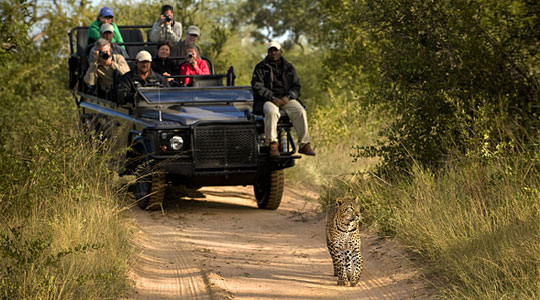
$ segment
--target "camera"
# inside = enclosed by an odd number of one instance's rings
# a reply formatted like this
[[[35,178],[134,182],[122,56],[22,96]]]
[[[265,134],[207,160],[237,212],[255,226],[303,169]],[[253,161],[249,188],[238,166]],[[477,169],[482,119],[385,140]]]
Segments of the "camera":
[[[193,53],[192,52],[188,52],[188,59],[193,59]]]
[[[100,50],[99,53],[99,55],[102,59],[107,60],[111,57],[110,56],[109,53],[106,52],[102,50]]]
[[[172,19],[170,15],[168,14],[164,14],[164,18],[165,22],[170,22]]]

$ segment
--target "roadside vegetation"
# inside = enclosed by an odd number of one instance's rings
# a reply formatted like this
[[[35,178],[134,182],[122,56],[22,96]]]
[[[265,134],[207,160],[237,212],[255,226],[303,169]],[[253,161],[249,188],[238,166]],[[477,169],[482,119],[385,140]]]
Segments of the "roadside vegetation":
[[[296,66],[301,79],[316,157],[303,157],[295,167],[287,170],[288,181],[319,190],[324,207],[332,204],[337,197],[356,198],[362,209],[364,225],[378,231],[382,236],[396,238],[420,258],[431,272],[427,278],[448,299],[540,299],[540,207],[539,112],[540,85],[538,81],[540,5],[529,1],[338,1],[320,0],[232,1],[168,1],[130,2],[104,1],[94,8],[86,1],[68,2],[9,0],[0,2],[0,83],[0,257],[0,299],[95,299],[120,298],[130,287],[126,272],[132,255],[130,230],[122,217],[124,190],[117,185],[108,167],[110,155],[106,142],[93,141],[78,129],[77,108],[67,88],[67,33],[72,26],[90,24],[101,5],[113,7],[117,24],[153,24],[162,3],[176,6],[175,17],[185,25],[198,24],[202,32],[200,43],[204,55],[212,58],[219,74],[232,65],[236,69],[238,85],[249,85],[253,68],[265,55],[265,42],[275,38],[283,42],[284,56]]]
[[[538,14],[540,6],[524,1],[450,1],[435,2],[414,1],[321,1],[327,22],[325,39],[331,50],[326,56],[323,65],[330,70],[325,78],[331,82],[342,75],[349,80],[329,98],[355,100],[355,106],[369,126],[358,126],[357,137],[337,134],[332,145],[319,141],[319,152],[331,154],[322,159],[330,169],[320,164],[321,169],[313,169],[312,161],[302,159],[296,172],[302,173],[301,169],[310,170],[314,181],[322,182],[321,201],[328,206],[338,197],[356,199],[362,208],[364,224],[378,231],[382,236],[395,237],[421,258],[431,272],[427,278],[447,299],[540,299],[540,224],[538,143],[539,139],[538,102],[540,95],[538,80]],[[314,137],[322,139],[359,120],[355,113],[339,114],[343,103],[327,106],[328,115],[310,114]],[[333,157],[344,156],[348,145],[350,160],[339,161]]]
[[[28,21],[31,17],[29,6],[3,2],[0,6],[1,15],[0,34],[2,45],[0,52],[0,140],[0,246],[0,299],[115,299],[124,293],[131,284],[126,275],[132,253],[131,244],[131,233],[120,213],[124,206],[119,201],[119,191],[111,184],[114,175],[108,170],[108,156],[107,143],[95,142],[78,129],[78,118],[75,102],[67,90],[66,61],[57,57],[66,36],[53,36],[41,40],[41,49],[34,46],[28,36]]]

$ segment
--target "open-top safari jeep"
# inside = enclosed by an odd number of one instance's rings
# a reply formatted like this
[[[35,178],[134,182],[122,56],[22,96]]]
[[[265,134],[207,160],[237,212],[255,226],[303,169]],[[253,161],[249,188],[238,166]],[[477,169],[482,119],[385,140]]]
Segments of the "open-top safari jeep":
[[[277,209],[281,201],[284,185],[283,169],[294,166],[296,148],[291,132],[291,124],[285,116],[278,124],[281,153],[279,157],[269,157],[268,148],[264,146],[263,118],[252,114],[253,94],[250,86],[234,86],[234,72],[232,66],[226,74],[214,74],[212,60],[203,57],[208,63],[212,75],[192,76],[194,82],[193,87],[140,87],[133,103],[119,104],[115,96],[99,96],[90,89],[83,80],[88,64],[89,46],[85,46],[87,27],[74,27],[69,34],[71,56],[69,61],[70,71],[70,85],[78,105],[83,125],[99,137],[112,140],[116,149],[128,149],[122,152],[120,174],[135,174],[137,178],[134,189],[139,206],[146,209],[161,207],[166,185],[170,183],[195,188],[206,186],[253,185],[255,197],[259,208],[268,209]],[[154,54],[156,44],[143,41],[143,32],[147,33],[151,26],[119,26],[129,58],[130,66],[139,50],[145,49]]]

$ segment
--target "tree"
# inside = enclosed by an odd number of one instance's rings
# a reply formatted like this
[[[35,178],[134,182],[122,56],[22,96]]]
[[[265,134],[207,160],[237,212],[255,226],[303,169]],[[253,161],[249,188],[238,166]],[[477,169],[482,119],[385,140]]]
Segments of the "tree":
[[[303,48],[305,44],[308,44],[314,41],[322,24],[319,15],[318,4],[316,1],[300,0],[272,0],[268,1],[258,0],[247,1],[242,4],[239,12],[235,15],[236,23],[242,23],[245,19],[247,24],[255,26],[256,30],[252,32],[252,37],[258,41],[268,42],[274,39],[285,36],[294,44],[298,45]]]
[[[517,122],[535,133],[538,95],[537,67],[538,59],[537,51],[539,18],[539,5],[531,1],[486,1],[482,0],[434,1],[404,0],[378,1],[334,1],[322,0],[321,7],[328,15],[320,44],[332,50],[344,64],[335,64],[335,57],[328,58],[325,63],[334,73],[356,75],[363,80],[359,86],[357,80],[350,83],[350,90],[368,89],[369,98],[362,104],[376,104],[391,115],[390,122],[380,133],[380,140],[372,147],[363,147],[358,155],[374,155],[382,157],[387,167],[406,169],[413,160],[429,166],[435,166],[443,161],[448,154],[456,149],[464,153],[478,153],[475,148],[484,147],[483,137],[489,137],[490,147],[495,148],[505,137],[495,135],[496,119],[508,123]]]

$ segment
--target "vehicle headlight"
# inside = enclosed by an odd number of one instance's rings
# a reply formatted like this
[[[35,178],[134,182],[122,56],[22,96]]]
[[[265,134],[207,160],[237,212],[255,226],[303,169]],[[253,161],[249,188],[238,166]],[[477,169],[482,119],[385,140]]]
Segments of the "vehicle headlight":
[[[173,150],[179,150],[183,147],[184,143],[184,141],[182,137],[180,136],[174,136],[168,141],[170,141],[170,145]]]

